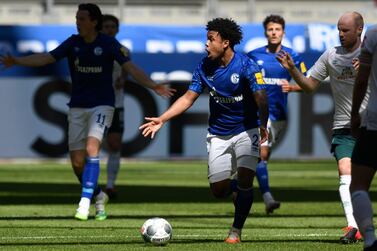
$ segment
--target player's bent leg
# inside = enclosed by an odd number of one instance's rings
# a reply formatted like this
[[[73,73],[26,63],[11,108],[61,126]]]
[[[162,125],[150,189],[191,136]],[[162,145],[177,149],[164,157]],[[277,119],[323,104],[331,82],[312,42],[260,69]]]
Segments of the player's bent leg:
[[[122,142],[121,141],[121,134],[117,132],[109,132],[108,137],[107,135],[107,140],[109,151],[108,159],[107,164],[107,177],[106,192],[110,199],[112,199],[116,197],[115,181],[116,181],[119,170],[120,169],[121,147]]]
[[[82,182],[82,175],[85,164],[86,151],[84,150],[73,150],[71,151],[70,152],[71,163],[75,174],[80,182],[81,184]],[[79,220],[86,220],[88,219],[90,204],[90,199],[85,198],[80,200],[78,209],[77,209],[75,214],[75,218]]]
[[[257,165],[256,174],[259,185],[259,189],[262,195],[263,200],[265,205],[265,210],[267,214],[271,214],[276,209],[280,208],[280,202],[275,200],[272,195],[269,184],[268,164],[267,160],[268,160],[270,155],[270,151],[269,142],[265,142],[260,148],[260,158],[261,158]],[[270,137],[272,137],[271,134]]]
[[[108,195],[102,191],[96,196],[95,197],[95,206],[96,212],[95,219],[98,220],[104,220],[107,218],[107,214],[105,208],[106,205],[109,199]]]
[[[228,177],[228,179],[226,179],[212,183],[210,183],[210,187],[211,191],[214,196],[215,197],[220,199],[225,198],[227,198],[231,193],[231,181]]]
[[[231,228],[225,241],[226,242],[232,244],[241,242],[241,235],[242,229],[247,218],[250,212],[251,207],[253,202],[253,190],[252,185],[255,174],[253,170],[246,168],[240,167],[238,170],[238,190],[236,198],[234,203],[235,207],[235,211],[234,220]]]
[[[352,196],[352,202],[354,210],[354,215],[357,223],[359,227],[361,233],[364,239],[364,247],[368,248],[369,247],[373,246],[376,241],[374,224],[373,223],[373,210],[370,198],[368,193],[370,185],[375,173],[375,170],[367,166],[356,164],[352,164],[352,179],[350,189]]]

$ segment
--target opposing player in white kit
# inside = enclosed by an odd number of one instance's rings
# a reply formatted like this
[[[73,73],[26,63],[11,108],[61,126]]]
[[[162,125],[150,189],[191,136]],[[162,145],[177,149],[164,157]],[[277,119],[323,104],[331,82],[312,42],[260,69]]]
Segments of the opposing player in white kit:
[[[364,250],[367,251],[377,250],[377,244],[373,219],[373,208],[368,194],[372,180],[375,174],[377,167],[377,152],[376,148],[377,136],[377,25],[369,27],[366,33],[361,48],[361,53],[359,57],[360,65],[354,88],[351,118],[351,124],[353,135],[357,138],[352,157],[352,180],[350,188],[352,197],[352,202],[354,210],[354,215],[364,240]],[[360,116],[360,109],[367,94],[368,84],[369,80],[370,96],[366,110],[362,116]]]
[[[209,98],[210,114],[207,140],[208,158],[208,177],[213,195],[218,198],[224,198],[236,191],[237,196],[234,201],[235,211],[233,224],[225,241],[232,244],[241,242],[241,231],[252,206],[253,198],[253,180],[259,156],[259,144],[267,139],[268,133],[266,129],[268,117],[268,103],[262,76],[257,64],[242,53],[234,52],[234,46],[240,43],[242,36],[241,28],[231,19],[216,18],[207,23],[207,37],[206,48],[208,56],[201,61],[194,72],[192,81],[187,92],[181,97],[165,112],[158,118],[146,118],[148,122],[140,126],[143,135],[154,137],[156,133],[167,121],[189,109],[206,87],[210,93]],[[238,171],[238,184],[232,186],[230,178],[234,169]],[[258,111],[261,123],[260,134],[258,128]]]
[[[114,60],[121,65],[123,70],[131,74],[139,83],[143,83],[156,92],[164,96],[169,96],[173,93],[168,87],[157,84],[144,74],[138,74],[141,70],[129,60],[123,47],[116,39],[100,33],[102,26],[102,12],[96,4],[79,4],[76,16],[78,35],[72,35],[56,48],[50,52],[30,55],[23,57],[14,57],[10,55],[0,57],[0,62],[6,67],[17,65],[37,67],[53,63],[67,56],[71,76],[72,88],[68,117],[69,126],[68,131],[68,139],[71,162],[74,171],[82,186],[82,191],[78,209],[76,211],[75,218],[81,220],[87,220],[92,197],[95,196],[96,220],[103,220],[107,218],[105,207],[108,197],[97,184],[99,175],[100,163],[98,155],[104,133],[111,124],[114,108],[114,91],[112,85],[112,76]]]
[[[116,62],[114,62],[113,77],[113,84],[115,95],[115,107],[114,114],[111,126],[107,133],[106,140],[108,148],[107,175],[106,193],[111,199],[116,197],[115,182],[119,171],[120,165],[121,152],[122,142],[122,137],[124,130],[124,85],[127,78],[127,73],[122,71],[120,65]],[[119,31],[119,19],[113,15],[105,14],[103,17],[102,32],[107,35],[111,37],[115,37]],[[130,53],[128,48],[124,47],[127,54],[130,59],[131,59]]]
[[[338,28],[341,45],[326,50],[317,61],[310,71],[310,77],[304,77],[295,66],[289,54],[283,51],[278,54],[277,58],[281,63],[289,72],[300,87],[307,92],[313,92],[318,88],[319,84],[329,76],[335,107],[333,127],[332,145],[331,150],[337,162],[340,182],[339,191],[341,200],[348,225],[344,228],[345,234],[339,239],[344,244],[356,242],[362,238],[353,215],[353,211],[349,189],[351,181],[351,157],[355,142],[354,138],[351,134],[350,126],[352,98],[354,82],[358,66],[358,62],[357,58],[360,52],[361,38],[364,24],[362,16],[356,12],[347,12],[341,16],[338,22]],[[362,110],[366,108],[367,96],[362,105]]]

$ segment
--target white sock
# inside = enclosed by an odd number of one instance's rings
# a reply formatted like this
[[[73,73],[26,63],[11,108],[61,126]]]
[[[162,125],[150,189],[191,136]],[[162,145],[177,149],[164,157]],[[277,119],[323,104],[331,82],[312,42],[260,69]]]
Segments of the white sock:
[[[373,211],[371,202],[367,191],[359,190],[352,193],[352,202],[354,210],[354,216],[357,222],[360,231],[364,239],[364,246],[367,247],[372,245],[376,239],[375,235],[375,231],[373,223]]]
[[[108,157],[107,170],[107,183],[106,188],[113,188],[115,184],[115,179],[116,181],[117,176],[120,166],[120,152],[110,152]]]
[[[79,203],[79,209],[78,209],[81,213],[85,213],[89,211],[90,205],[90,199],[85,197],[82,197]]]
[[[348,226],[351,226],[358,229],[357,224],[353,215],[353,209],[352,205],[350,192],[349,189],[351,181],[351,175],[341,175],[339,178],[340,183],[339,187],[339,191],[341,202],[343,207],[347,222]]]
[[[274,201],[274,199],[271,193],[269,192],[265,192],[262,196],[265,204],[267,205],[268,204],[273,201]]]

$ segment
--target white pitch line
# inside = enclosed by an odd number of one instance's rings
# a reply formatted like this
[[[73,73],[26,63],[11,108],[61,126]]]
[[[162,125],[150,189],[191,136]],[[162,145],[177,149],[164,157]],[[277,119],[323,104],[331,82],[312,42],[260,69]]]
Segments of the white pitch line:
[[[0,237],[0,240],[31,240],[36,239],[34,240],[53,239],[75,239],[88,238],[92,239],[111,238],[119,238],[119,236],[109,235],[101,235],[99,236],[18,236]],[[271,237],[335,237],[339,235],[325,233],[323,234],[313,233],[311,234],[280,234],[268,235]],[[183,238],[206,238],[210,237],[214,238],[221,238],[224,236],[219,234],[217,235],[174,235],[173,233],[173,239],[174,237]],[[133,239],[140,238],[137,236],[129,236],[125,235],[120,238],[127,239]],[[247,234],[242,236],[247,237]]]

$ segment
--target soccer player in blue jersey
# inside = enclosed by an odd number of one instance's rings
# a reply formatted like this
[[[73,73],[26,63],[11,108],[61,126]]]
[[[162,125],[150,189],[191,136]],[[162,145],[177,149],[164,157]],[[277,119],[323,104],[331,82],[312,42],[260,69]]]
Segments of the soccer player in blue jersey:
[[[96,4],[79,4],[76,16],[78,35],[73,35],[56,48],[48,53],[35,54],[23,57],[14,57],[10,55],[0,57],[0,62],[6,67],[17,65],[37,67],[53,63],[67,56],[70,71],[72,84],[72,91],[69,106],[68,120],[69,124],[68,135],[70,157],[72,166],[77,177],[82,185],[82,195],[74,218],[87,221],[92,197],[95,196],[96,220],[106,220],[105,204],[108,198],[106,194],[102,192],[97,183],[99,175],[99,156],[100,147],[105,131],[111,124],[114,108],[114,93],[112,82],[113,65],[115,60],[121,65],[123,70],[130,74],[141,84],[152,89],[157,93],[163,96],[171,96],[174,91],[165,86],[156,84],[146,74],[130,61],[123,47],[116,39],[100,33],[102,22],[102,12]]]
[[[224,198],[236,191],[236,196],[234,200],[235,212],[233,224],[225,241],[230,244],[241,242],[241,232],[253,202],[253,180],[259,156],[259,144],[267,139],[268,102],[261,73],[257,64],[245,55],[234,51],[234,46],[240,43],[242,36],[242,29],[231,19],[217,18],[206,23],[207,35],[206,50],[208,54],[199,64],[193,74],[192,81],[187,92],[181,97],[166,111],[159,117],[146,117],[148,122],[139,127],[145,137],[149,136],[153,139],[157,132],[167,121],[189,109],[206,87],[209,91],[209,106],[210,110],[208,136],[207,134],[208,164],[208,177],[212,194],[218,198]],[[231,182],[231,177],[233,171],[237,171],[237,184]],[[258,131],[258,118],[261,123]]]
[[[274,199],[270,191],[267,163],[270,157],[272,147],[280,141],[286,130],[288,117],[287,104],[287,92],[302,90],[299,86],[289,84],[291,77],[286,69],[282,67],[276,59],[276,54],[281,50],[289,51],[293,58],[296,66],[300,68],[302,73],[306,73],[306,67],[300,56],[291,49],[281,45],[285,34],[285,21],[280,15],[268,15],[263,22],[265,34],[268,42],[267,45],[256,49],[248,53],[248,56],[256,62],[261,69],[264,80],[266,84],[266,90],[268,98],[269,110],[269,116],[268,125],[269,137],[267,141],[260,146],[260,159],[256,171],[256,175],[265,205],[265,209],[267,214],[273,213],[274,210],[280,207],[280,202]]]

